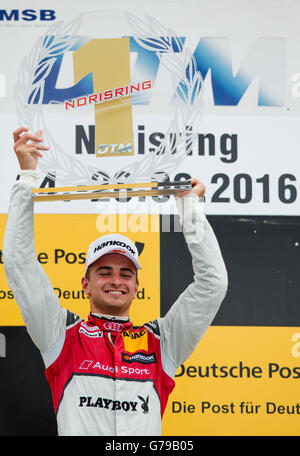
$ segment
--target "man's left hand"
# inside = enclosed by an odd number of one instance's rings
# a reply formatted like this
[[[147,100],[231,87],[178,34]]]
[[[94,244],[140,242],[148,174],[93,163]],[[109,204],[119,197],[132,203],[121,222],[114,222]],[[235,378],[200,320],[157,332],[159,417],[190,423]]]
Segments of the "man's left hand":
[[[193,178],[191,179],[192,189],[190,190],[185,190],[176,194],[176,197],[181,197],[188,194],[195,194],[199,197],[203,197],[205,195],[206,189],[205,185],[199,180],[195,178]]]

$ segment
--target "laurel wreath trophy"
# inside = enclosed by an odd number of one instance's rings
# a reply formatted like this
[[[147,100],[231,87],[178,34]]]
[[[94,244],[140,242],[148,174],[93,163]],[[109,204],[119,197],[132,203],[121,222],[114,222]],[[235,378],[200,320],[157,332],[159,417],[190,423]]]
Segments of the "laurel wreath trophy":
[[[141,19],[130,13],[122,13],[131,30],[131,34],[136,44],[146,51],[151,52],[155,55],[168,80],[168,89],[173,95],[167,100],[166,93],[160,88],[153,87],[149,97],[160,101],[161,105],[169,103],[168,126],[160,143],[140,159],[134,157],[132,162],[116,170],[111,177],[105,169],[99,169],[99,158],[95,158],[93,162],[84,162],[68,152],[57,142],[52,131],[48,126],[46,108],[43,102],[46,80],[57,60],[73,49],[78,40],[79,30],[87,12],[68,23],[59,21],[48,29],[45,34],[38,39],[28,55],[24,57],[20,66],[16,88],[16,104],[19,121],[34,131],[43,130],[44,136],[50,149],[39,162],[39,170],[58,184],[54,187],[33,189],[34,202],[79,199],[117,198],[121,191],[129,191],[131,196],[153,196],[167,194],[173,194],[191,187],[190,181],[171,182],[165,179],[192,150],[194,132],[187,138],[183,133],[188,126],[198,126],[203,107],[203,81],[194,57],[178,34],[165,27],[152,17]],[[115,109],[111,100],[98,104],[100,108],[104,107],[103,115],[109,115],[104,110],[112,110],[124,109],[124,104],[132,103],[132,109],[140,110],[146,95],[146,91],[122,98]],[[49,104],[62,111],[67,119],[68,114],[62,101],[52,100]]]

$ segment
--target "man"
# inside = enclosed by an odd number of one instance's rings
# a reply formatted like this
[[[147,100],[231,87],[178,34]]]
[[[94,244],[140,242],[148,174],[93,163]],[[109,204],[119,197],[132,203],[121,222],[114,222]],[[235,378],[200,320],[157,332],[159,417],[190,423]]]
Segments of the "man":
[[[165,316],[134,330],[129,317],[130,305],[138,290],[138,271],[140,267],[137,249],[132,241],[118,234],[110,234],[99,238],[90,245],[86,260],[85,275],[82,280],[82,288],[89,298],[91,311],[87,321],[83,321],[76,315],[60,306],[56,295],[48,278],[37,261],[34,244],[32,188],[37,186],[36,165],[43,152],[47,150],[40,131],[35,136],[22,126],[14,132],[14,148],[21,168],[20,177],[12,189],[4,243],[4,262],[7,278],[19,306],[30,336],[41,352],[46,368],[45,373],[51,388],[59,435],[111,435],[124,436],[161,434],[161,420],[169,395],[175,384],[173,379],[177,369],[191,354],[213,319],[225,295],[227,286],[227,274],[217,241],[198,201],[205,192],[205,186],[196,179],[192,179],[192,189],[181,193],[177,203],[185,237],[192,257],[194,273],[194,280],[180,296]]]

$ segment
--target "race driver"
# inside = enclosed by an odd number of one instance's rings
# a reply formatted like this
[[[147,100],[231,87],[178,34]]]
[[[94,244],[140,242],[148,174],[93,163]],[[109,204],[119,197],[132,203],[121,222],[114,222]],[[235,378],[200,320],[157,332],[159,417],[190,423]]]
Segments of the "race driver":
[[[132,240],[118,234],[107,234],[92,242],[86,256],[85,274],[82,280],[82,288],[90,300],[90,313],[86,322],[61,306],[48,278],[36,258],[34,237],[32,188],[38,186],[37,162],[49,148],[43,144],[42,132],[32,133],[24,126],[14,131],[14,148],[20,167],[20,177],[12,188],[3,249],[5,272],[30,336],[40,351],[45,365],[45,374],[50,386],[56,415],[59,435],[103,435],[110,436],[161,435],[161,421],[169,395],[175,386],[174,379],[177,368],[191,355],[216,314],[225,295],[227,287],[227,274],[217,241],[199,203],[199,197],[204,195],[205,187],[198,179],[192,179],[192,189],[181,193],[176,201],[184,234],[192,259],[194,280],[178,298],[166,315],[135,329],[129,317],[130,305],[138,290],[138,271],[140,267],[137,249]]]

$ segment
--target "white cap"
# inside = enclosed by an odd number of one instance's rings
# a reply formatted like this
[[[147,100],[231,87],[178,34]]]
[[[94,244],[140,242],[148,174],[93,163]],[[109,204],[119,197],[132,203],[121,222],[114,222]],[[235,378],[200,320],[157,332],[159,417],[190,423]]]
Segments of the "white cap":
[[[109,234],[100,237],[90,244],[87,255],[86,260],[85,268],[85,272],[87,271],[88,267],[101,257],[107,254],[113,253],[117,253],[125,256],[131,260],[134,264],[137,270],[141,269],[138,259],[138,251],[134,243],[128,238],[122,235],[118,234]]]

